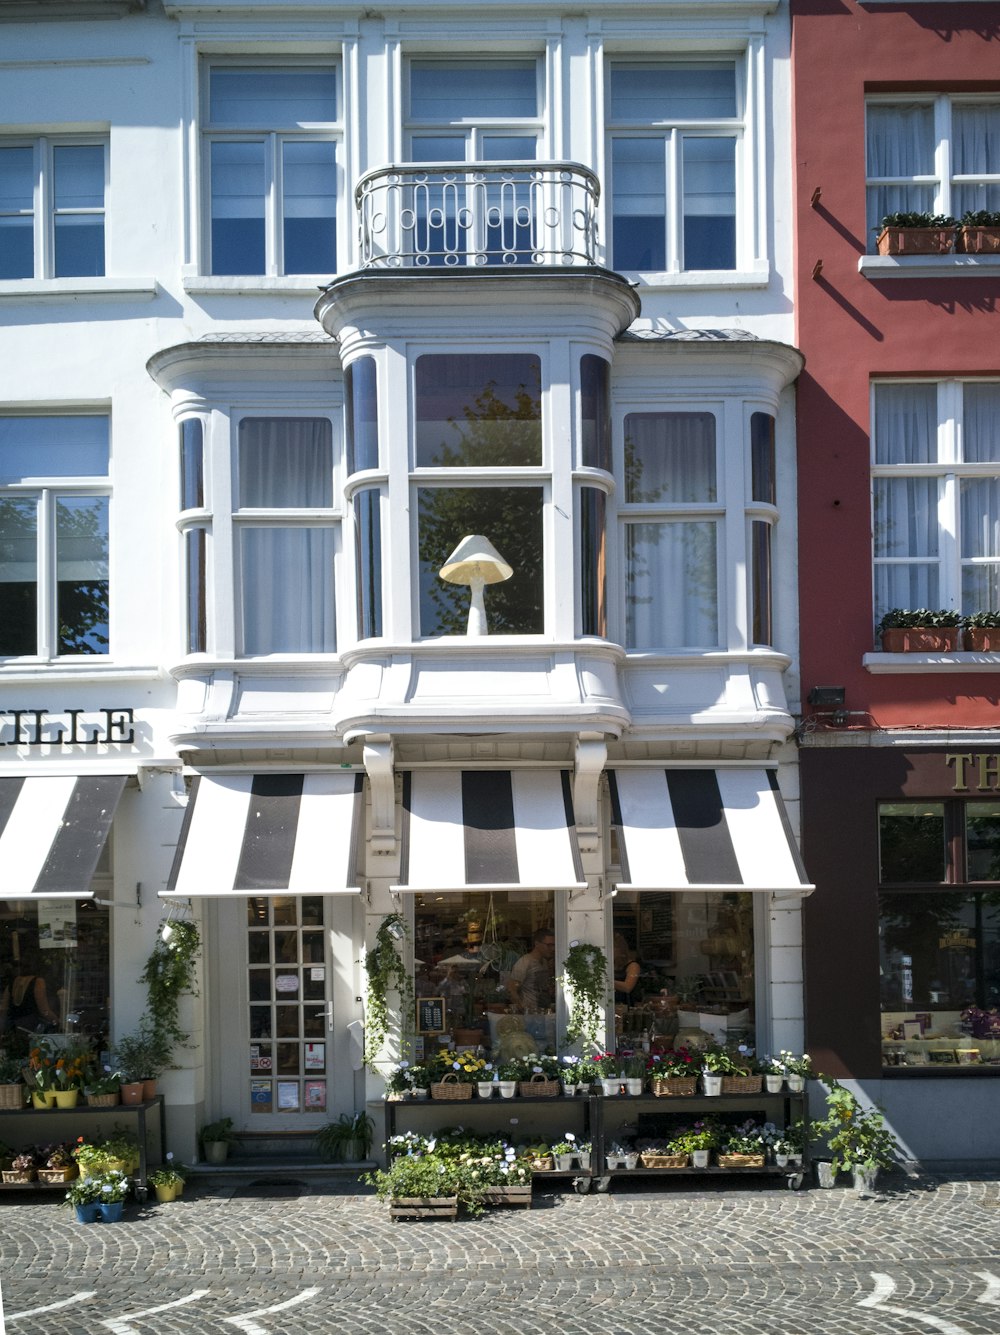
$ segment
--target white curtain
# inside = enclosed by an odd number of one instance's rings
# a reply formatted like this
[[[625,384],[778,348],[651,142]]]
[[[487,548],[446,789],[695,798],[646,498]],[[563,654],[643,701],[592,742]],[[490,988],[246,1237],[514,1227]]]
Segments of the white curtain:
[[[1000,462],[1000,382],[968,383],[963,388],[963,460],[968,463],[991,463]]]
[[[871,104],[867,110],[867,173],[870,183],[867,194],[869,250],[874,250],[875,230],[885,214],[902,211],[934,212],[935,183],[900,182],[897,178],[934,177],[935,138],[933,105],[927,103],[902,103],[887,105]]]
[[[245,418],[239,424],[239,502],[241,507],[265,508],[328,507],[332,505],[332,438],[330,421],[318,418]]]
[[[631,523],[626,528],[626,607],[628,647],[636,649],[711,648],[718,647],[718,590],[717,525],[710,521],[679,522]]]
[[[711,413],[635,413],[627,415],[625,422],[625,450],[626,498],[628,502],[676,504],[714,502],[716,498],[715,421]]]
[[[938,478],[906,477],[876,477],[874,484],[875,613],[879,617],[890,608],[938,607],[940,603],[939,565]],[[904,465],[933,464],[938,460],[937,433],[937,387],[933,384],[878,385],[875,395],[874,439],[876,464]]]
[[[1000,103],[986,104],[954,104],[952,111],[952,170],[955,177],[971,175],[1000,177]],[[954,184],[951,212],[959,218],[965,211],[1000,210],[1000,182],[981,181]]]
[[[937,386],[932,383],[878,385],[875,394],[875,463],[880,464],[925,464],[937,462]]]

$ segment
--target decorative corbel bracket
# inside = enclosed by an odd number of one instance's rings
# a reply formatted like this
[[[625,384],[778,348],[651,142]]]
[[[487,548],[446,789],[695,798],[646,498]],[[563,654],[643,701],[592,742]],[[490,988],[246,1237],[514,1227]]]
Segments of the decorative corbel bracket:
[[[390,855],[396,853],[394,753],[392,738],[387,735],[366,737],[363,748],[363,762],[368,776],[371,799],[371,834],[370,849],[373,854]]]
[[[580,734],[576,741],[575,752],[574,806],[578,841],[581,852],[589,853],[597,851],[600,819],[599,794],[600,778],[607,761],[607,746],[602,734]]]

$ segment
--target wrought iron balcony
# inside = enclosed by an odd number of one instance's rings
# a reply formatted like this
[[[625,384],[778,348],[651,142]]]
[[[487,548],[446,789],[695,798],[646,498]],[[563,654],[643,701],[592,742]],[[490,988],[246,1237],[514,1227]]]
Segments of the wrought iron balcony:
[[[579,163],[512,162],[436,163],[397,164],[369,171],[359,181],[355,193],[359,230],[361,268],[428,269],[479,268],[489,266],[592,266],[598,263],[596,213],[601,188],[595,175]]]

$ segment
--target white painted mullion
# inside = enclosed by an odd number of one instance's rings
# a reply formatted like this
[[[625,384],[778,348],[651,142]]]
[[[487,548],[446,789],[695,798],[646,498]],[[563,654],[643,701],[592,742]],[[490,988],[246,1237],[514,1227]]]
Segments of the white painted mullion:
[[[274,131],[266,135],[265,152],[265,274],[278,275],[284,273],[283,216],[283,136]]]
[[[57,652],[56,611],[55,494],[46,487],[38,495],[36,544],[37,560],[37,652],[39,657],[50,659],[55,657]]]
[[[947,96],[940,96],[935,99],[934,108],[934,125],[936,142],[935,157],[935,169],[937,180],[935,192],[936,212],[947,214],[952,213],[951,184],[952,167],[951,156],[951,111],[950,102]]]
[[[959,457],[961,410],[961,385],[956,381],[943,381],[938,384],[937,393],[938,418],[937,435],[937,460],[948,470],[941,478],[938,500],[940,591],[942,606],[960,608],[961,588],[959,525],[959,483],[954,469]]]
[[[36,143],[34,157],[34,274],[41,278],[50,278],[55,276],[54,251],[54,204],[53,157],[50,139],[42,136]]]
[[[682,165],[682,142],[680,132],[675,128],[667,132],[664,142],[666,183],[665,220],[667,229],[666,270],[672,273],[680,272],[683,266],[682,227],[683,192]]]

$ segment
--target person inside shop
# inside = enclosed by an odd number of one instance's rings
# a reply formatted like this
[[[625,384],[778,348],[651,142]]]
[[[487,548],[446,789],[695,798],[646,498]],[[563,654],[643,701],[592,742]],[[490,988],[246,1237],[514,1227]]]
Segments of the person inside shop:
[[[613,965],[615,1000],[628,1004],[639,982],[641,974],[641,966],[635,951],[629,946],[623,933],[615,932],[613,940]]]
[[[27,954],[16,967],[15,975],[0,996],[0,1032],[16,1029],[21,1029],[30,1032],[56,1032],[59,1028],[58,1002],[52,999],[45,976],[41,971],[39,957]]]
[[[531,948],[515,962],[508,976],[506,987],[512,1005],[524,1015],[524,1029],[536,1040],[540,1050],[554,1039],[554,1031],[550,1016],[555,1004],[555,936],[552,928],[542,928],[535,931]]]

